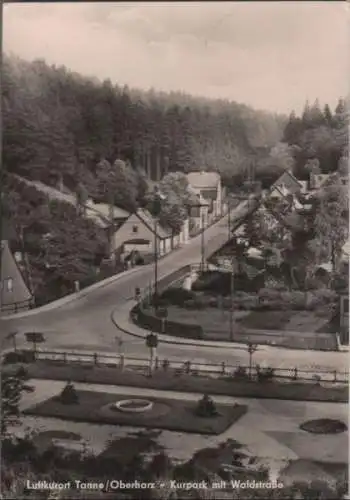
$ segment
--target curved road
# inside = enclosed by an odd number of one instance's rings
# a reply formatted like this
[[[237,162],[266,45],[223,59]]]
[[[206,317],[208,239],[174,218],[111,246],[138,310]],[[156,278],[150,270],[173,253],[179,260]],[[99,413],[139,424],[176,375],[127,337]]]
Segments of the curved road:
[[[135,287],[146,288],[154,279],[154,265],[147,265],[122,276],[112,283],[93,290],[82,297],[52,310],[33,311],[27,316],[0,319],[0,330],[2,339],[11,331],[18,331],[18,346],[24,341],[23,331],[40,331],[44,333],[47,341],[45,347],[49,347],[103,351],[117,351],[116,336],[123,339],[125,354],[143,357],[147,354],[144,340],[126,334],[117,329],[111,321],[111,312],[122,306],[133,296]],[[272,366],[280,366],[319,369],[317,368],[344,370],[348,369],[348,353],[291,350],[269,347],[263,347],[254,354],[254,361]],[[207,360],[213,363],[224,361],[228,363],[247,363],[247,353],[241,349],[214,348],[161,344],[158,350],[161,357],[186,360],[190,358],[199,362]],[[187,245],[162,258],[158,264],[160,278],[187,264],[201,261],[201,235],[191,239]],[[227,240],[227,215],[205,231],[205,252],[208,256],[221,247]],[[247,202],[244,202],[231,212],[231,218],[237,220],[246,210]],[[8,342],[3,342],[3,347],[9,347]]]

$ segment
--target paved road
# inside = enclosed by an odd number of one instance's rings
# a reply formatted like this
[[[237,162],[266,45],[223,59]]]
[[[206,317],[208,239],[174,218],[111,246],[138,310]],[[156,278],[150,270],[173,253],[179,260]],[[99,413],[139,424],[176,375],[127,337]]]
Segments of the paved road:
[[[16,330],[22,331],[35,330],[46,332],[49,345],[68,345],[72,344],[108,346],[118,333],[110,318],[112,310],[122,305],[133,296],[136,287],[144,288],[152,282],[154,277],[154,265],[147,265],[130,274],[125,275],[109,285],[96,289],[78,300],[73,301],[56,309],[48,311],[41,311],[27,317],[10,319],[0,319],[0,327],[1,337],[5,336],[8,332]],[[187,264],[201,261],[201,235],[191,239],[188,244],[161,259],[158,264],[159,277],[164,276]],[[205,231],[205,252],[208,256],[221,247],[227,239],[227,215]],[[248,202],[243,202],[235,209],[230,212],[232,217],[237,218],[246,212]],[[2,346],[6,348],[6,343]]]
[[[19,345],[23,337],[23,331],[44,331],[47,341],[45,347],[51,347],[97,350],[102,351],[117,351],[115,336],[120,337],[123,341],[126,354],[136,356],[145,355],[146,351],[144,340],[129,336],[117,330],[110,320],[111,312],[119,307],[123,308],[133,294],[136,287],[144,288],[153,281],[154,269],[151,264],[121,277],[115,282],[95,290],[81,298],[51,311],[43,311],[25,318],[5,319],[0,320],[0,330],[2,339],[8,332],[19,330]],[[265,348],[255,354],[255,361],[272,366],[288,367],[297,365],[301,368],[348,370],[348,353],[308,351],[293,351],[275,348]],[[210,361],[217,364],[223,361],[234,364],[247,364],[247,353],[243,350],[220,348],[215,349],[190,347],[174,345],[162,345],[159,350],[162,357],[183,360],[190,358],[199,362]],[[200,235],[191,240],[188,244],[163,258],[159,263],[159,277],[164,276],[187,264],[200,261],[201,237]],[[208,256],[221,247],[227,240],[227,216],[205,231],[205,251]],[[246,212],[248,202],[244,202],[231,212],[232,220]],[[9,343],[4,342],[2,347],[9,347]]]

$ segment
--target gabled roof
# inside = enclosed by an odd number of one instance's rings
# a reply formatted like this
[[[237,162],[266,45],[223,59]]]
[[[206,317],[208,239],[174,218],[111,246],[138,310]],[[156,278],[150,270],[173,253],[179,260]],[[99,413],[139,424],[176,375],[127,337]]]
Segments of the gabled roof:
[[[301,186],[299,182],[296,178],[289,170],[285,170],[283,173],[275,182],[271,187],[271,191],[275,188],[279,188],[283,185],[287,187],[290,193],[295,193],[300,191],[302,186]]]
[[[199,172],[191,172],[187,174],[187,178],[190,185],[195,188],[206,189],[210,188],[212,189],[216,189],[220,183],[221,179],[219,174],[216,172],[211,172],[201,171]]]
[[[154,234],[156,229],[157,237],[160,239],[164,239],[168,238],[172,236],[172,231],[160,225],[160,223],[152,216],[148,210],[144,209],[138,209],[135,213],[137,217],[141,220],[150,231]]]
[[[15,304],[19,304],[32,299],[32,296],[26,284],[18,267],[6,240],[2,240],[0,249],[1,257],[1,275],[0,302],[0,306],[10,306]],[[12,279],[12,291],[6,291],[6,289],[3,285],[7,279]]]
[[[313,182],[314,187],[319,188],[331,177],[331,174],[320,174],[310,173],[310,180],[314,181]]]

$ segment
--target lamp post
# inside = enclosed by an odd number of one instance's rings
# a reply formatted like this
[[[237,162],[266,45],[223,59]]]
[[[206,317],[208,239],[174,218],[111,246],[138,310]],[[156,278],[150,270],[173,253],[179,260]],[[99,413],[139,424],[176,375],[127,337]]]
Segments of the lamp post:
[[[253,355],[256,351],[258,346],[257,345],[250,342],[247,345],[247,350],[249,354],[249,379],[251,379],[252,365],[252,357]]]

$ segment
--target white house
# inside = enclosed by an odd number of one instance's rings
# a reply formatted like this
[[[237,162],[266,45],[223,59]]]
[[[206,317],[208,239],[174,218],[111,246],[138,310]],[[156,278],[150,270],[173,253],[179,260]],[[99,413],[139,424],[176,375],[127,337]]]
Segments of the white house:
[[[111,239],[111,253],[121,251],[125,254],[129,254],[133,251],[137,251],[141,254],[154,254],[156,249],[159,256],[165,255],[175,248],[189,241],[189,219],[184,222],[182,230],[179,234],[174,235],[170,229],[164,228],[146,209],[139,209],[134,213],[129,216],[114,233]]]
[[[189,213],[190,225],[192,226],[192,230],[196,231],[204,228],[208,226],[209,222],[209,201],[205,200],[201,194],[196,192],[194,188],[189,184],[188,189],[189,193],[192,195],[189,202]]]
[[[191,172],[187,174],[188,183],[197,195],[201,195],[209,204],[209,214],[215,217],[222,215],[222,188],[220,175],[216,172],[198,171],[200,172]]]

